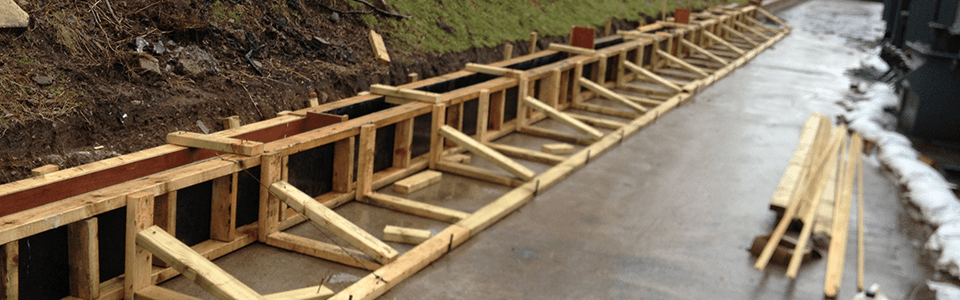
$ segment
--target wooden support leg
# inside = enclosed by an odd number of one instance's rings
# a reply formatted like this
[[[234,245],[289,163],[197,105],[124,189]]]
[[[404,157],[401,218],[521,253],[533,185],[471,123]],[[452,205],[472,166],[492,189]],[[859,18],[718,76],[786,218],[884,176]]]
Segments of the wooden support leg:
[[[598,62],[595,71],[596,77],[596,82],[602,84],[606,83],[607,66],[608,62],[608,56],[604,54],[600,54]]]
[[[431,136],[430,147],[430,159],[428,164],[430,169],[436,169],[436,163],[442,159],[443,151],[443,138],[439,133],[440,128],[444,126],[446,109],[444,104],[439,103],[433,105],[432,116]]]
[[[519,81],[518,87],[517,102],[517,115],[516,122],[518,131],[524,126],[526,125],[527,119],[526,109],[521,100],[528,94],[529,85],[529,81],[526,76],[522,76]]]
[[[372,124],[365,124],[360,127],[359,144],[358,168],[356,200],[360,201],[364,201],[366,195],[370,194],[372,191],[374,167],[374,163],[376,130],[376,126]]]
[[[176,223],[177,191],[174,190],[156,197],[155,199],[154,216],[154,224],[172,235],[176,236]],[[163,261],[156,257],[152,259],[154,265],[162,267],[168,267]]]
[[[89,218],[68,225],[68,250],[70,285],[70,292],[71,296],[83,299],[98,299],[100,293],[98,229],[98,225],[97,218]]]
[[[463,103],[447,106],[446,117],[446,124],[459,130],[462,130],[462,123]],[[455,146],[451,142],[447,141],[446,142],[445,146]]]
[[[14,300],[18,299],[19,289],[18,291],[19,283],[19,241],[15,240],[4,244],[0,250],[0,263],[4,264],[0,270],[0,280],[3,284],[0,284],[0,299],[10,300]]]
[[[490,91],[487,89],[482,89],[479,96],[478,101],[478,112],[476,129],[478,141],[484,142],[488,140],[487,133],[488,124],[490,108]]]
[[[492,94],[491,97],[490,107],[489,124],[490,129],[495,130],[501,130],[503,126],[504,121],[505,105],[505,91],[497,91]]]
[[[627,55],[628,51],[622,51],[618,58],[617,71],[617,75],[616,82],[617,86],[621,86],[626,83],[625,72],[625,68],[624,63],[627,62]]]
[[[654,40],[652,45],[651,48],[651,54],[650,52],[651,58],[650,60],[651,64],[650,63],[652,72],[653,71],[657,71],[659,67],[659,51],[661,48],[660,44],[660,40]],[[639,65],[642,66],[642,64]]]
[[[572,82],[571,81],[572,89],[572,105],[575,106],[581,105],[583,101],[581,91],[580,83],[579,79],[582,78],[583,72],[583,66],[582,62],[577,62],[574,68]]]
[[[473,153],[490,161],[500,167],[508,171],[524,181],[528,181],[534,177],[536,173],[506,157],[494,150],[490,148],[449,126],[444,126],[439,131],[440,134]]]
[[[261,156],[261,170],[258,221],[258,240],[264,243],[270,234],[278,231],[279,217],[279,199],[270,193],[269,186],[270,185],[280,180],[282,159],[280,153],[269,153]]]
[[[562,71],[561,73],[560,80],[558,86],[558,107],[569,102],[568,95],[569,89],[570,91],[569,85],[569,81],[572,71]]]
[[[136,291],[148,286],[152,285],[152,265],[151,261],[152,257],[148,251],[136,243],[137,234],[153,225],[154,194],[145,192],[139,192],[127,196],[126,203],[126,223],[124,289],[125,299],[134,299]]]
[[[508,60],[512,58],[513,46],[513,45],[508,43],[504,45],[503,60]]]
[[[333,185],[333,191],[340,193],[345,193],[350,191],[353,180],[354,160],[354,150],[355,144],[354,137],[348,138],[335,142],[334,147]]]
[[[397,123],[396,126],[394,141],[393,167],[400,168],[405,168],[410,165],[414,126],[414,119],[411,118]]]
[[[212,194],[210,232],[210,239],[226,242],[235,240],[237,194],[238,174],[234,173],[229,175],[212,180],[213,189]]]
[[[561,73],[559,68],[552,71],[550,76],[544,82],[546,83],[541,86],[541,92],[540,98],[544,103],[552,108],[557,108],[559,103],[559,97]]]
[[[564,113],[559,111],[540,101],[532,97],[528,96],[522,100],[528,105],[547,114],[548,116],[577,130],[595,139],[603,138],[603,133],[575,119],[568,116]]]

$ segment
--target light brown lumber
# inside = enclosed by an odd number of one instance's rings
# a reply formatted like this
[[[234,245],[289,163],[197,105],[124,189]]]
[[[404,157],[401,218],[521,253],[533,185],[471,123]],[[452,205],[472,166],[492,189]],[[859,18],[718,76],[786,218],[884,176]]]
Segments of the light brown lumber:
[[[804,215],[802,221],[804,225],[799,235],[796,249],[805,249],[806,245],[809,241],[814,227],[813,222],[816,212],[814,208],[818,207],[828,177],[824,172],[811,178],[813,182],[812,190],[806,188],[803,192],[808,192],[812,191],[812,196],[810,204],[811,209]],[[795,251],[788,265],[786,273],[787,277],[794,279],[798,274],[803,255],[801,251]],[[832,148],[822,155],[827,158],[826,165],[826,172],[835,171],[838,157],[838,149]],[[846,147],[846,127],[842,126],[833,129],[833,139],[839,140],[841,149]]]
[[[493,149],[498,151],[508,156],[546,164],[553,165],[557,164],[562,161],[564,157],[527,149],[523,148],[500,144],[490,143],[485,144]]]
[[[801,191],[809,190],[814,180],[810,180],[801,185],[801,187],[793,191],[793,196],[790,197],[791,201],[787,207],[779,223],[772,233],[768,242],[759,256],[754,266],[757,269],[762,271],[767,265],[773,253],[786,231],[798,209],[801,201],[798,196]],[[812,166],[813,169],[808,173],[812,175],[810,178],[818,178],[826,168],[825,166],[829,155],[823,155],[822,157],[818,157],[817,161]],[[841,141],[838,139],[830,144],[826,149],[830,152],[830,149],[838,149]]]
[[[605,85],[607,81],[606,78],[607,71],[608,57],[606,54],[599,54],[597,63],[594,69],[592,70],[594,74],[595,82]]]
[[[771,199],[770,209],[780,212],[792,202],[792,196],[796,195],[795,190],[800,188],[801,180],[805,178],[814,158],[814,151],[817,147],[820,133],[822,128],[829,126],[828,122],[825,117],[815,112],[805,123],[801,130],[800,137],[795,151]]]
[[[646,112],[647,109],[633,102],[628,100],[620,95],[604,87],[585,78],[579,78],[580,84],[586,87],[592,91],[608,99],[614,100],[638,112]]]
[[[579,105],[583,103],[583,99],[582,90],[580,83],[578,79],[582,77],[583,73],[583,65],[582,61],[578,61],[574,67],[572,76],[573,80],[570,82],[572,94],[571,95],[571,101],[573,106]]]
[[[47,165],[32,169],[31,172],[32,177],[39,178],[43,178],[46,174],[58,171],[59,167],[56,165],[51,164],[47,164]]]
[[[430,238],[432,234],[429,230],[425,230],[387,225],[383,231],[383,241],[411,244],[417,245],[424,242]]]
[[[624,63],[627,62],[627,55],[628,51],[622,51],[618,57],[616,85],[618,86],[622,85],[626,83],[626,75]],[[559,70],[556,71],[559,72]]]
[[[232,116],[221,119],[223,123],[224,128],[226,129],[230,129],[239,128],[240,126],[240,120],[239,116],[234,115],[236,116]],[[312,97],[311,101],[316,101],[317,99]],[[313,105],[311,106],[315,106],[317,105]]]
[[[395,127],[393,161],[393,166],[399,168],[409,167],[412,156],[412,146],[414,131],[414,119],[409,119],[398,122]]]
[[[560,102],[560,98],[561,92],[566,86],[561,87],[561,83],[562,73],[560,67],[550,72],[550,76],[544,80],[543,79],[539,97],[544,103],[552,108],[557,108]]]
[[[538,34],[535,30],[530,33],[530,38],[528,46],[528,50],[529,54],[534,54],[537,50],[537,46]]]
[[[346,139],[340,140],[334,143],[334,160],[332,179],[332,190],[335,192],[344,193],[350,191],[353,181],[355,146],[355,137],[351,137]]]
[[[281,199],[297,212],[305,215],[312,221],[331,232],[379,262],[388,263],[397,257],[398,252],[378,239],[361,229],[332,210],[321,204],[291,185],[282,181],[271,184],[270,191]]]
[[[785,28],[789,31],[793,28],[786,23],[786,22],[767,11],[761,8],[757,8],[756,11],[762,14],[768,18],[779,24]]]
[[[265,295],[263,297],[268,300],[324,300],[329,298],[334,295],[333,291],[325,286],[313,286],[282,292]]]
[[[864,287],[864,272],[865,256],[864,249],[865,245],[864,236],[864,212],[863,187],[863,168],[862,153],[856,153],[857,162],[858,200],[858,218],[857,216],[858,224],[858,233],[858,259],[857,282],[858,291],[863,291]],[[854,133],[854,139],[861,139],[858,133]]]
[[[210,238],[222,241],[231,241],[235,239],[236,225],[236,217],[237,195],[238,174],[234,173],[229,175],[220,177],[212,180],[213,192],[212,190],[211,205]]]
[[[448,155],[443,158],[443,160],[448,161],[469,164],[472,160],[471,156],[466,154],[455,154],[453,155]]]
[[[465,66],[465,70],[469,72],[488,74],[490,75],[507,77],[518,78],[523,75],[523,71],[510,69],[506,68],[480,64],[472,63],[467,63]]]
[[[98,218],[90,218],[84,220],[68,224],[68,252],[70,287],[70,295],[82,299],[95,299],[99,297],[100,291],[100,276],[98,232]]]
[[[419,81],[419,74],[417,73],[409,73],[408,76],[408,83],[413,83]]]
[[[542,152],[550,154],[567,154],[574,153],[575,149],[573,145],[562,143],[556,143],[552,144],[546,144],[542,145]]]
[[[744,55],[745,51],[731,44],[725,40],[713,34],[708,31],[703,31],[702,34],[706,37],[740,55]]]
[[[429,169],[436,169],[436,164],[442,160],[444,143],[442,134],[440,135],[440,128],[445,125],[446,120],[445,115],[446,109],[443,103],[433,104],[431,118],[432,118],[430,146],[429,159]]]
[[[417,101],[431,103],[438,103],[442,102],[442,96],[438,94],[405,88],[399,88],[391,86],[379,84],[374,84],[370,86],[370,93],[393,97],[414,101]]]
[[[596,50],[567,45],[559,44],[555,43],[551,43],[547,49],[560,52],[565,52],[577,55],[581,55],[592,56],[596,54]]]
[[[416,191],[436,183],[440,181],[442,177],[442,173],[434,171],[427,170],[401,180],[394,183],[393,188],[394,191],[399,193],[408,194]]]
[[[269,153],[261,156],[261,163],[260,186],[258,213],[258,241],[265,241],[268,235],[278,231],[279,220],[280,214],[279,210],[281,202],[277,196],[270,192],[269,185],[280,180],[281,170],[281,153]]]
[[[701,69],[694,66],[686,62],[681,59],[661,50],[658,50],[659,55],[664,58],[681,66],[689,71],[699,75],[703,77],[708,77],[709,73],[706,72]]]
[[[146,192],[139,192],[128,195],[126,199],[125,251],[124,275],[124,294],[127,299],[134,299],[136,291],[152,284],[151,272],[152,268],[152,256],[141,244],[137,243],[138,232],[146,229],[151,226],[161,231],[158,227],[153,226],[154,194]]]
[[[253,141],[224,137],[194,133],[182,131],[167,134],[167,142],[170,144],[187,147],[205,149],[248,156],[255,156],[263,153],[263,143]]]
[[[528,96],[522,99],[525,104],[537,110],[545,113],[551,118],[567,125],[578,131],[596,139],[601,138],[604,134],[598,130],[587,125],[569,116],[562,112],[555,109],[533,97]]]
[[[634,72],[639,73],[648,78],[666,87],[679,92],[684,90],[679,86],[650,71],[640,67],[630,62],[624,62],[624,65],[629,69]]]
[[[765,34],[759,30],[751,26],[746,24],[739,21],[734,21],[735,24],[758,36],[766,40],[770,39],[771,37]]]
[[[744,19],[748,21],[753,24],[754,24],[755,27],[775,34],[781,32],[778,29],[770,27],[756,19],[752,17],[748,16],[744,16]]]
[[[635,102],[639,104],[655,106],[661,104],[665,101],[661,100],[657,100],[641,97],[629,95],[620,95],[627,99],[631,101]]]
[[[627,124],[625,123],[619,122],[601,118],[597,118],[583,115],[566,112],[567,115],[584,123],[589,124],[595,127],[609,129],[618,129]]]
[[[723,59],[709,51],[696,45],[696,44],[690,42],[686,40],[681,40],[681,43],[689,47],[694,50],[703,54],[713,60],[722,64],[722,65],[726,65],[730,63],[728,61]]]
[[[381,207],[413,215],[436,220],[451,223],[455,223],[471,215],[465,212],[455,210],[402,198],[379,193],[373,193],[368,196],[367,203]]]
[[[393,262],[388,264],[363,278],[335,295],[329,299],[344,300],[372,300],[383,294],[391,288],[411,276],[465,241],[470,237],[470,230],[456,225],[451,225],[433,237],[415,247]]]
[[[373,191],[373,181],[375,152],[376,126],[372,124],[365,124],[360,127],[359,142],[357,177],[356,200],[363,201],[365,196]]]
[[[493,171],[481,168],[463,164],[443,161],[437,164],[437,169],[442,171],[451,173],[466,177],[511,187],[515,187],[523,184],[523,181],[516,179],[503,176]]]
[[[229,274],[225,272],[210,261],[158,227],[153,226],[136,234],[136,243],[162,259],[187,278],[194,281],[205,290],[220,299],[264,299],[259,294]],[[131,294],[128,299],[133,299],[133,295]]]
[[[496,151],[488,147],[453,128],[445,125],[439,131],[442,136],[453,141],[458,145],[464,148],[474,154],[488,160],[498,166],[525,181],[534,177],[536,173],[529,169],[517,163]]]
[[[137,300],[171,300],[175,299],[180,300],[199,300],[201,299],[191,296],[187,295],[168,289],[154,285],[152,285],[137,291],[135,296]]]
[[[639,116],[638,114],[632,112],[628,112],[604,106],[585,103],[578,104],[580,105],[571,106],[573,109],[596,113],[610,116],[631,119],[635,118]],[[621,95],[625,96],[626,99],[626,95]]]
[[[318,241],[311,239],[283,232],[275,232],[268,237],[266,244],[291,251],[350,266],[367,270],[374,271],[383,266],[365,253],[356,250]]]
[[[556,140],[562,142],[571,143],[581,145],[588,145],[592,144],[596,140],[584,138],[571,134],[557,131],[549,129],[532,126],[521,128],[520,133]]]
[[[19,241],[15,240],[2,245],[2,249],[0,249],[0,263],[2,263],[0,270],[0,298],[10,300],[14,300],[18,299],[19,289]]]
[[[486,142],[489,138],[487,135],[488,126],[490,109],[490,91],[487,89],[481,89],[480,94],[478,98],[478,110],[477,121],[476,134],[478,138],[481,142]]]
[[[838,193],[837,204],[834,216],[833,231],[831,235],[831,240],[828,257],[824,290],[825,296],[830,297],[835,297],[839,291],[843,275],[843,268],[846,252],[847,239],[849,230],[849,226],[850,212],[853,183],[854,177],[858,168],[859,158],[862,152],[862,140],[859,135],[854,135],[851,140],[845,167]]]
[[[369,40],[374,51],[375,55],[379,61],[383,64],[390,64],[391,60],[387,51],[381,35],[377,33],[373,30],[369,30]]]
[[[177,191],[172,191],[165,194],[162,194],[155,197],[154,224],[163,229],[172,235],[176,236],[176,221]],[[163,261],[158,258],[154,257],[152,261],[154,265],[164,267],[168,267]]]
[[[731,27],[725,24],[720,24],[720,27],[730,33],[737,37],[741,38],[750,44],[754,47],[760,46],[759,45],[759,43],[755,41],[751,38]]]
[[[509,60],[512,58],[512,54],[514,46],[511,44],[508,43],[504,45],[503,58],[504,62],[505,60]]]

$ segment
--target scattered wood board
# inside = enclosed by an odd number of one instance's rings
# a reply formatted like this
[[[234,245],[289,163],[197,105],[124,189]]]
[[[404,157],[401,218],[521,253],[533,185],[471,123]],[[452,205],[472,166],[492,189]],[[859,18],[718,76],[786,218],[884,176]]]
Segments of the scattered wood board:
[[[436,183],[440,181],[442,177],[442,173],[434,171],[427,170],[394,183],[394,191],[398,193],[407,194],[411,193]]]
[[[375,55],[382,64],[390,64],[391,60],[385,46],[382,36],[373,30],[370,30],[369,35],[369,39],[372,47],[374,51]]]
[[[411,244],[415,244],[414,245],[422,243],[431,237],[432,233],[428,230],[425,230],[387,225],[383,231],[383,241]]]

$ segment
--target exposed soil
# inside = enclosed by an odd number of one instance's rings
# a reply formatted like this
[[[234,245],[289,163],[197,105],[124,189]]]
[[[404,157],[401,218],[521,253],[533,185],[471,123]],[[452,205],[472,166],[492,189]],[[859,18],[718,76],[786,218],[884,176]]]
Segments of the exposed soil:
[[[311,93],[316,92],[322,103],[350,97],[376,83],[395,85],[405,83],[407,74],[414,71],[427,78],[461,69],[466,62],[488,63],[502,59],[502,46],[472,49],[456,53],[390,53],[393,63],[386,67],[375,59],[367,37],[368,28],[358,14],[335,14],[323,5],[343,11],[356,11],[344,1],[289,0],[247,1],[172,0],[90,1],[20,1],[21,7],[31,15],[31,26],[25,30],[0,32],[0,121],[0,184],[29,177],[31,168],[53,163],[63,169],[164,144],[166,134],[173,131],[214,132],[224,129],[219,119],[238,114],[244,124],[271,118],[281,111],[304,108]],[[566,37],[545,37],[538,42],[541,49],[551,42],[565,42]],[[527,41],[516,41],[514,56],[527,53]],[[614,29],[635,28],[638,23],[614,20]],[[382,32],[390,49],[390,32]]]

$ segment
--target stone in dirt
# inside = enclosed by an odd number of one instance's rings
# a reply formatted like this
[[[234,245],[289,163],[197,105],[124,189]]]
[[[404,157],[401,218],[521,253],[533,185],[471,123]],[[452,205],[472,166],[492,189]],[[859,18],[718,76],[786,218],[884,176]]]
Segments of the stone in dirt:
[[[52,84],[54,79],[52,77],[48,76],[41,75],[37,75],[32,78],[32,80],[41,86],[47,86]]]
[[[141,71],[145,71],[152,72],[157,74],[161,74],[161,72],[158,61],[157,59],[151,56],[147,55],[142,55],[138,57],[138,66]]]
[[[29,24],[29,15],[24,11],[12,0],[0,0],[0,28],[26,28]]]
[[[221,72],[217,58],[208,52],[196,46],[191,45],[185,48],[179,53],[179,57],[177,61],[177,72],[195,78],[200,78],[209,75],[213,75]]]

